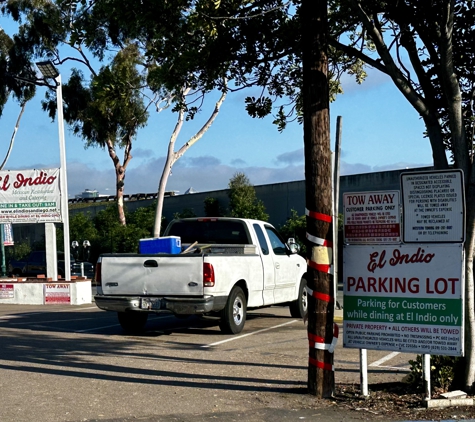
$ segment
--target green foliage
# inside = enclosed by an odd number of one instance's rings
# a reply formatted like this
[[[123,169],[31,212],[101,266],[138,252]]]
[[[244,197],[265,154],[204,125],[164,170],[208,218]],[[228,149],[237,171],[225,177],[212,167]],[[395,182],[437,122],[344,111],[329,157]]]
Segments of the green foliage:
[[[152,237],[155,214],[155,205],[153,204],[147,207],[141,207],[132,213],[125,212],[129,221],[125,227],[119,223],[117,207],[112,203],[107,206],[104,210],[99,211],[94,218],[89,214],[78,213],[70,218],[70,238],[71,242],[75,240],[79,242],[81,248],[83,240],[89,240],[91,245],[90,262],[96,262],[99,255],[103,253],[134,253],[138,252],[139,239]],[[63,233],[62,228],[57,230],[57,246],[58,250],[63,250]]]
[[[13,258],[17,260],[22,260],[26,258],[30,253],[32,249],[31,249],[30,245],[26,242],[14,242],[16,243],[12,246],[5,247],[6,262]]]
[[[93,223],[90,213],[86,214],[78,213],[69,218],[70,237],[71,241],[77,240],[81,245],[84,240],[89,240],[91,243],[96,241],[98,234],[97,230]]]
[[[68,82],[63,85],[64,113],[65,121],[72,127],[72,131],[86,140],[86,146],[96,146],[105,147],[108,141],[121,147],[127,145],[136,134],[139,128],[145,126],[148,116],[140,90],[145,82],[142,75],[137,71],[137,65],[141,59],[140,54],[136,46],[132,44],[124,47],[116,54],[110,64],[102,67],[98,73],[94,74],[90,82],[86,80],[82,73],[74,68]],[[43,109],[49,113],[50,117],[54,118],[56,111],[56,99],[53,93],[47,92],[46,101],[42,102]]]
[[[207,197],[204,202],[204,206],[205,214],[206,217],[218,217],[224,215],[223,211],[218,200],[218,199],[211,197]]]
[[[457,357],[437,355],[430,355],[430,362],[431,390],[440,389],[447,392],[453,385],[456,375],[456,371],[461,358]],[[408,380],[416,389],[424,389],[423,378],[423,359],[422,355],[417,355],[415,360],[410,360],[409,363],[411,368]]]
[[[299,216],[296,210],[291,209],[291,216],[287,219],[286,223],[279,228],[279,231],[286,242],[288,238],[294,238],[300,246],[300,252],[299,254],[305,257],[306,255],[306,215]]]
[[[196,217],[196,215],[193,209],[191,208],[186,208],[179,212],[174,213],[174,218],[176,219],[185,218],[189,218]]]
[[[253,186],[245,174],[238,172],[230,180],[228,185],[229,189],[228,194],[230,202],[229,201],[230,211],[230,216],[234,217],[256,219],[266,221],[268,220],[269,216],[265,211],[264,205],[262,201],[258,200]]]

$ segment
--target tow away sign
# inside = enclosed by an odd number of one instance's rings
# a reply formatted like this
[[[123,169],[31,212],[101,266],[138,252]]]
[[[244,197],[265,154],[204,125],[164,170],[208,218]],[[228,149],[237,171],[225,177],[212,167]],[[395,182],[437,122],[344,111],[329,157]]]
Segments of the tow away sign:
[[[347,193],[343,193],[344,213],[344,242],[348,244],[369,244],[400,243],[400,218],[399,191],[381,191],[379,192],[369,192]]]

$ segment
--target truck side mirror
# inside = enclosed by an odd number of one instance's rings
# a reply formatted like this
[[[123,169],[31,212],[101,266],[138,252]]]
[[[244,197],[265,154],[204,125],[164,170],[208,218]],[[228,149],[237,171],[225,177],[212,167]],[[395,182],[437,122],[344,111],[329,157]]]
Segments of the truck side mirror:
[[[300,245],[297,243],[296,242],[294,238],[289,238],[287,242],[287,246],[288,246],[291,252],[291,253],[295,254],[300,252]]]

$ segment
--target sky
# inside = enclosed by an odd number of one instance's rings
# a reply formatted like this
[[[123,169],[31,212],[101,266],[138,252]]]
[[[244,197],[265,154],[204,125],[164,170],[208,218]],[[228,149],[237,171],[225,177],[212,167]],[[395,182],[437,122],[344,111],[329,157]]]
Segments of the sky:
[[[244,172],[254,186],[304,179],[303,128],[297,122],[291,123],[281,134],[272,123],[273,118],[253,119],[245,112],[244,99],[250,92],[229,93],[214,123],[201,139],[187,151],[174,166],[166,190],[183,194],[189,189],[200,192],[226,189],[230,180],[236,172]],[[370,70],[366,81],[360,86],[347,76],[343,81],[343,92],[330,106],[331,149],[335,148],[336,121],[339,115],[342,120],[340,169],[342,175],[428,166],[433,164],[429,140],[423,136],[424,126],[417,113],[398,91],[388,77],[374,70]],[[12,152],[3,170],[59,168],[58,124],[40,109],[46,88],[39,87],[35,98],[28,103],[17,132]],[[170,137],[176,122],[176,114],[166,111],[158,113],[151,109],[148,127],[142,128],[133,142],[132,159],[126,171],[125,194],[157,192]],[[73,134],[66,124],[65,136],[69,198],[74,198],[86,189],[98,190],[99,194],[115,195],[115,174],[113,165],[107,151],[99,148],[84,148],[83,140]],[[5,157],[20,109],[19,104],[9,100],[0,119],[0,163]],[[175,151],[190,139],[207,119],[217,97],[207,99],[204,110],[193,121],[185,123],[176,143]],[[117,150],[118,157],[123,160],[123,151]],[[62,74],[63,81],[67,80],[68,74]]]

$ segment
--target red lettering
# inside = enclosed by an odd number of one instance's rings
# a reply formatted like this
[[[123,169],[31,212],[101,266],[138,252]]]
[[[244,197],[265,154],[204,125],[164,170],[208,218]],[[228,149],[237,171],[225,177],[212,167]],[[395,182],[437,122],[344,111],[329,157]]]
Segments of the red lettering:
[[[8,182],[9,182],[9,176],[8,174],[4,176],[2,187],[0,189],[4,191],[7,191],[10,185]],[[2,177],[0,177],[0,182],[2,179]]]
[[[393,250],[393,257],[389,261],[390,265],[393,266],[404,264],[415,263],[430,263],[433,258],[436,255],[433,253],[424,254],[425,251],[421,248],[418,248],[417,252],[411,255],[407,254],[401,254],[401,252],[398,248]]]
[[[440,278],[436,279],[432,286],[432,284],[429,278],[426,278],[426,292],[429,294],[439,294],[441,295],[446,293],[450,290],[450,294],[455,294],[456,286],[456,282],[460,280],[457,278],[448,278],[450,279]]]
[[[41,174],[34,179],[30,177],[26,177],[21,173],[17,174],[16,180],[13,184],[14,188],[19,188],[27,186],[40,185],[49,185],[53,184],[56,179],[56,176],[50,176],[48,177],[47,173],[41,172],[39,173]]]
[[[382,268],[385,266],[386,262],[384,258],[385,258],[386,251],[384,250],[380,253],[380,256],[378,252],[374,252],[370,254],[370,260],[367,267],[368,271],[373,272],[374,272],[376,268]],[[378,254],[379,256],[379,260],[375,260],[378,256]]]

